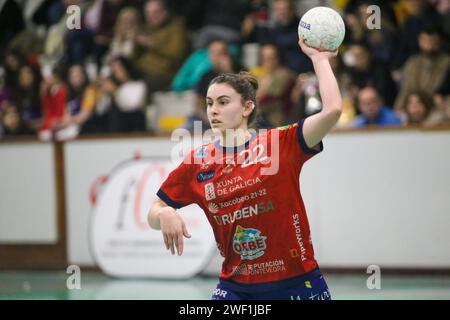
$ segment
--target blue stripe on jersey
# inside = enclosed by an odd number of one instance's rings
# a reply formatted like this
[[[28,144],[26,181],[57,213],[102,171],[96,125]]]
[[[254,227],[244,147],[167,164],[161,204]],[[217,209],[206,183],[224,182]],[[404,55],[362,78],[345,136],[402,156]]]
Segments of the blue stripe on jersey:
[[[314,155],[322,151],[323,151],[323,145],[322,141],[320,142],[315,146],[311,148],[308,147],[304,138],[303,132],[303,128],[304,120],[306,119],[301,119],[298,123],[297,134],[299,143],[302,149],[305,154],[310,154]]]
[[[159,189],[156,195],[168,205],[176,209],[179,209],[186,206],[177,202],[176,202],[169,198],[169,196],[160,189]]]

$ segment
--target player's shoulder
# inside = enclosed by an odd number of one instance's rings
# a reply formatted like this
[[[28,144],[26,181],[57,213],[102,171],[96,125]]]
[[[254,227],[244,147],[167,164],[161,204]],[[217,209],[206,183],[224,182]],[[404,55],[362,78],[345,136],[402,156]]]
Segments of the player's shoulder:
[[[297,129],[299,125],[299,122],[295,122],[295,123],[288,124],[283,126],[277,127],[276,126],[275,130],[283,131],[291,129]]]
[[[269,130],[269,132],[272,136],[275,132],[281,138],[288,136],[292,134],[296,135],[299,127],[299,122],[295,122],[295,123],[288,124],[283,126],[273,128]]]

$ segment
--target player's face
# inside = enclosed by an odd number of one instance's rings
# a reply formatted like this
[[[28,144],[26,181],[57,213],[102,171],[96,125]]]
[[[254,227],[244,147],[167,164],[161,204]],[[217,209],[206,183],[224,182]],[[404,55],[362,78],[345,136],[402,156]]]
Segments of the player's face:
[[[243,128],[246,126],[246,122],[244,118],[244,108],[241,96],[229,85],[224,83],[215,83],[208,88],[206,101],[207,109],[207,114],[212,130],[223,132],[227,129],[234,129]]]

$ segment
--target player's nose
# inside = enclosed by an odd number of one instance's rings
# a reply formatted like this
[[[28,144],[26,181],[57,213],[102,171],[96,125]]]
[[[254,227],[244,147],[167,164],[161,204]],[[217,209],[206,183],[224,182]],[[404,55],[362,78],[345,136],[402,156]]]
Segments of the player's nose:
[[[219,115],[219,110],[218,106],[214,103],[210,108],[210,111],[211,115],[215,116]]]

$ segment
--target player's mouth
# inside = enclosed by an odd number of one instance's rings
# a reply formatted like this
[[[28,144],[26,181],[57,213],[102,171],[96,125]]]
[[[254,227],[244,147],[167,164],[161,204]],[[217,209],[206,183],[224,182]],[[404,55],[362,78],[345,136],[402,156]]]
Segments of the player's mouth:
[[[222,122],[218,121],[220,120],[214,119],[212,121],[211,119],[211,124],[219,124]]]

